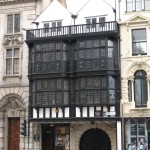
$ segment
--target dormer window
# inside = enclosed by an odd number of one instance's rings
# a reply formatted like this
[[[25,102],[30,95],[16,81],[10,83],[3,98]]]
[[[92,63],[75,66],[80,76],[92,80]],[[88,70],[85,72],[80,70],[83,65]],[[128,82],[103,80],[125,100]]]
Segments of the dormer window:
[[[97,19],[95,16],[94,18],[90,18],[86,19],[86,24],[87,24],[86,28],[88,29],[92,28],[96,28],[96,24],[99,23],[101,23],[99,25],[100,27],[104,27],[105,17],[99,17],[101,18],[97,17]]]
[[[57,28],[57,31],[61,31],[62,22],[60,21],[56,22],[52,22],[52,25],[51,25],[53,29],[52,28],[53,33],[54,31],[55,33]]]
[[[44,23],[43,26],[45,29],[45,33],[49,32],[49,29],[47,28],[52,28],[52,32],[56,32],[57,30],[57,32],[61,31],[62,23],[62,21],[54,21],[52,22]]]

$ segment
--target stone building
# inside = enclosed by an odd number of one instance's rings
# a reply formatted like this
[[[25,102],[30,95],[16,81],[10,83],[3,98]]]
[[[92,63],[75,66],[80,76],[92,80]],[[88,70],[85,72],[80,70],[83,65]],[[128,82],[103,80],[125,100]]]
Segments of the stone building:
[[[150,120],[149,122],[150,114],[150,90],[149,86],[150,82],[150,39],[150,23],[149,25],[150,19],[150,0],[126,0],[124,1],[119,1],[120,11],[119,15],[120,23],[119,21],[120,27],[120,47],[121,51],[120,55],[121,59],[121,82],[122,94],[121,105],[123,126],[122,130],[124,142],[124,148],[127,149],[129,147],[138,149],[143,147],[150,148]]]

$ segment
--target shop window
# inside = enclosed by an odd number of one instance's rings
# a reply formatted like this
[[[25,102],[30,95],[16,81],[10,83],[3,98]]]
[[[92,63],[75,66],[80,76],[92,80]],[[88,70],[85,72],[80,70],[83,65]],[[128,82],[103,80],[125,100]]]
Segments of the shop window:
[[[147,53],[147,49],[146,45],[147,45],[146,33],[146,29],[134,29],[136,30],[132,30],[132,55],[139,55],[137,54],[145,55]]]
[[[69,137],[70,134],[69,127],[56,127],[55,130],[55,150],[69,150],[70,148],[70,141],[69,143],[70,139],[70,135]]]
[[[126,149],[129,150],[147,150],[148,146],[148,134],[147,125],[146,127],[147,122],[143,119],[141,119],[137,120],[137,121],[133,119],[134,120],[128,120],[125,124],[125,128],[126,144]]]
[[[147,102],[148,94],[147,89],[147,85],[146,74],[145,72],[141,70],[142,71],[138,71],[135,73],[134,86],[134,94],[135,98],[133,99],[135,99],[135,103],[136,107],[146,106]]]

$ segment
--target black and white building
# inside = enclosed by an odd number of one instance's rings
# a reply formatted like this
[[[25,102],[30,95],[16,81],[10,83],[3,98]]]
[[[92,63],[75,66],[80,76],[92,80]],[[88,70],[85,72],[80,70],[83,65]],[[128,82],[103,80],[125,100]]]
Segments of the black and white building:
[[[27,32],[26,42],[29,48],[29,70],[28,74],[29,82],[29,117],[30,125],[33,125],[33,130],[34,140],[38,145],[37,149],[46,150],[92,150],[122,150],[122,142],[120,110],[120,82],[119,37],[119,26],[115,19],[115,14],[110,6],[105,1],[90,1],[83,6],[81,11],[76,14],[70,14],[71,10],[68,11],[69,7],[65,8],[58,1],[54,0],[40,16],[34,21],[35,27]],[[88,9],[94,6],[94,10]],[[100,11],[94,11],[98,9]]]

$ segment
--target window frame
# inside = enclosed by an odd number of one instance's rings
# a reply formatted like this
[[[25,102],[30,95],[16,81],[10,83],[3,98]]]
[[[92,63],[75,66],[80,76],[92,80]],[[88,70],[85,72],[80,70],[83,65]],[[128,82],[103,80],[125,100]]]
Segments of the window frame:
[[[137,11],[135,12],[144,11],[150,10],[150,6],[149,4],[149,9],[146,9],[147,4],[145,3],[148,2],[149,2],[150,5],[150,0],[126,0],[126,12],[130,12]],[[140,1],[141,4],[140,3],[141,6],[139,7],[141,8],[137,10],[137,5],[138,3],[136,2]],[[131,9],[127,9],[130,8],[131,5]]]
[[[7,34],[13,34],[20,33],[21,29],[21,14],[19,13],[14,13],[12,14],[7,14],[7,30]],[[18,15],[19,17],[19,24],[18,24],[16,16]],[[10,22],[8,17],[11,16],[13,17],[11,19],[13,20],[10,20]],[[16,24],[17,26],[14,25]],[[17,24],[15,23],[17,22]],[[13,27],[10,27],[11,26]]]
[[[147,55],[147,29],[145,28],[140,28],[138,29],[132,29],[131,32],[132,48],[132,56],[135,56],[140,54],[141,55]],[[141,40],[135,39],[134,41],[133,38],[133,32],[135,31],[139,31],[137,30],[141,31],[142,29],[145,33],[144,37],[145,35],[145,39]],[[142,42],[144,44],[145,42],[145,51],[141,52],[139,51],[135,51],[136,49],[134,51],[134,44],[140,44],[141,46]]]
[[[148,88],[147,77],[145,76],[147,76],[146,72],[142,70],[139,70],[135,72],[134,77],[134,95],[135,107],[147,107],[148,93]],[[140,82],[137,82],[137,85],[139,83],[140,84],[140,91],[139,95],[141,95],[140,100],[139,98],[140,101],[137,100],[139,99],[136,99],[136,97],[135,93],[139,93],[136,91],[139,90],[139,89],[136,88],[139,87],[139,86],[136,86],[136,82],[136,81],[140,81]],[[145,86],[143,86],[143,85],[144,81],[146,85],[146,90],[146,95],[143,96],[143,91],[145,91],[143,87]],[[138,104],[136,103],[140,102],[140,104]],[[138,75],[138,74],[142,74],[143,75]]]
[[[105,26],[106,18],[107,17],[101,16],[97,17],[94,17],[86,18],[86,22],[85,20],[86,24],[86,29],[92,29],[96,28],[98,23],[99,23],[99,27],[104,27]],[[101,23],[100,21],[101,19]],[[102,22],[102,20],[103,20],[103,21]]]
[[[8,76],[13,76],[20,75],[20,71],[21,67],[20,64],[21,66],[21,49],[17,47],[13,48],[6,48],[5,63],[5,75]],[[15,68],[14,64],[14,60],[15,60],[18,59],[17,70],[19,72],[15,73],[14,71],[15,69],[14,66]],[[7,60],[9,60],[10,58],[11,62],[10,70],[8,73],[7,69],[8,71],[7,66]],[[10,50],[11,50],[11,56],[9,56],[11,57],[7,56],[7,51]],[[18,50],[18,56],[14,56],[15,54],[14,55],[15,50]]]

